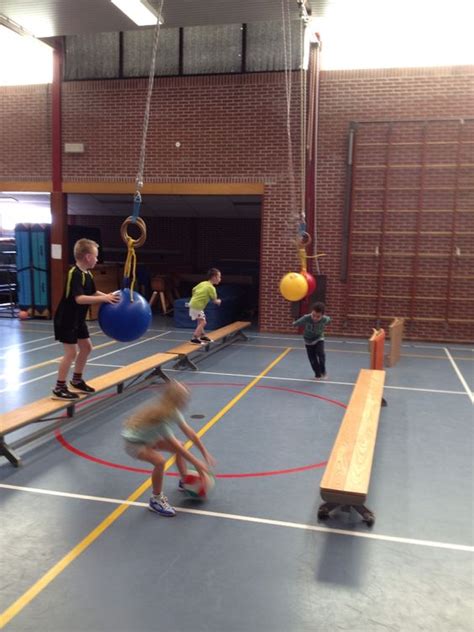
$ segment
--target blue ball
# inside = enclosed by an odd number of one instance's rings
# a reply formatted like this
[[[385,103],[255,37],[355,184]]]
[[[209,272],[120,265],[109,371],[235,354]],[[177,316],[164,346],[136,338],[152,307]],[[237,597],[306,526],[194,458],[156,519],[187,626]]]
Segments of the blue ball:
[[[130,289],[127,288],[113,293],[120,295],[120,302],[112,304],[110,303],[104,303],[100,306],[98,318],[101,329],[108,336],[120,342],[129,342],[140,338],[147,330],[150,325],[152,317],[152,313],[150,305],[142,295],[133,291],[133,301],[132,303]]]

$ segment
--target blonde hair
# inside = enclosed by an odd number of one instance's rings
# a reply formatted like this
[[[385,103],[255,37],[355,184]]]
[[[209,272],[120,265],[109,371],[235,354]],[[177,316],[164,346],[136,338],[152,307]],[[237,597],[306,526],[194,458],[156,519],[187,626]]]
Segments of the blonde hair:
[[[99,245],[94,241],[86,238],[82,238],[75,243],[73,252],[74,254],[74,258],[77,260],[83,259],[85,255],[90,254],[94,254],[94,249],[99,249]]]
[[[185,405],[189,398],[189,391],[185,386],[174,380],[172,380],[164,386],[161,398],[155,399],[152,403],[148,404],[135,413],[125,424],[127,426],[133,426],[138,427],[146,425],[151,425],[159,423],[162,419],[169,416],[177,409],[181,409]]]

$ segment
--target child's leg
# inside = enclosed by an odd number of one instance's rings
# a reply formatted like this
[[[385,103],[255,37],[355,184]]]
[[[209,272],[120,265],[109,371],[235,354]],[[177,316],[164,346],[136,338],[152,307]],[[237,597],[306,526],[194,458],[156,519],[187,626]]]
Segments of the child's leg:
[[[186,461],[190,462],[197,470],[201,475],[208,473],[208,466],[202,461],[185,449],[181,442],[176,439],[176,437],[171,437],[168,439],[159,441],[154,447],[156,449],[163,450],[175,454],[177,467],[183,477],[187,471]]]
[[[75,362],[75,366],[74,370],[75,374],[79,374],[82,375],[84,369],[88,358],[91,352],[93,347],[90,338],[85,338],[83,339],[79,339],[77,345],[78,343],[79,352],[76,358]]]
[[[315,351],[321,374],[324,377],[326,374],[326,364],[325,366],[326,359],[324,345],[324,341],[320,340],[315,346],[316,347]]]
[[[66,382],[68,373],[70,368],[76,357],[77,348],[75,344],[69,344],[63,343],[64,352],[63,357],[60,362],[58,370],[58,382]]]
[[[306,345],[306,349],[308,358],[311,366],[316,377],[321,377],[321,373],[316,353],[316,345]]]
[[[154,466],[151,477],[153,494],[157,496],[161,495],[163,484],[163,478],[165,462],[165,459],[154,447],[144,446],[138,451],[133,453],[133,456],[138,459],[149,463]]]
[[[197,318],[197,326],[194,332],[194,336],[195,338],[199,338],[203,335],[206,323],[206,319],[201,318]]]

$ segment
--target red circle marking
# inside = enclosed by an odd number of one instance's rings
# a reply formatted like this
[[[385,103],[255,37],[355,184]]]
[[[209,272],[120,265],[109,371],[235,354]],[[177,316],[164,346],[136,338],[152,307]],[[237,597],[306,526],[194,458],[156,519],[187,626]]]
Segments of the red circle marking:
[[[138,468],[116,463],[96,457],[77,448],[67,441],[58,427],[54,432],[56,438],[63,447],[77,456],[101,465],[112,468],[144,474],[150,474],[152,469]],[[321,462],[299,467],[261,472],[216,474],[216,478],[241,478],[271,476],[295,473],[326,466],[326,461]],[[346,405],[342,402],[319,395],[284,387],[262,385],[258,385],[254,388],[262,389],[283,391],[299,395],[316,398],[341,407],[345,409]],[[197,386],[229,386],[242,387],[242,384],[234,383],[212,382],[186,384],[190,388]],[[89,402],[114,396],[112,393],[108,395],[99,395],[93,398],[88,398]],[[179,474],[175,472],[167,472],[166,476],[178,476]],[[152,385],[143,387],[146,388],[154,388]],[[82,403],[76,406],[79,408],[84,404]]]

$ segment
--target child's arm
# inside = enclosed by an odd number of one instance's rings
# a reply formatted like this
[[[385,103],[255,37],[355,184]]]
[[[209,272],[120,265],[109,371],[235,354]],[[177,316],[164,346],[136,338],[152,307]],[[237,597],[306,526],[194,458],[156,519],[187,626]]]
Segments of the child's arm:
[[[329,324],[330,324],[331,320],[331,317],[326,315],[322,318],[324,318],[324,324],[325,326]]]
[[[188,439],[192,441],[198,448],[209,466],[215,466],[216,462],[215,460],[205,447],[201,440],[197,434],[192,427],[187,424],[184,420],[181,420],[179,425],[181,429]]]
[[[222,301],[222,300],[218,298],[212,301],[212,302],[217,305],[220,306]]]
[[[115,303],[120,301],[120,295],[112,293],[106,294],[101,292],[97,292],[93,295],[79,295],[75,297],[76,303],[80,305],[90,305],[104,303]]]
[[[167,439],[172,445],[176,454],[179,454],[193,465],[194,465],[199,474],[203,477],[208,474],[208,466],[184,448],[180,441],[173,436]]]
[[[298,326],[302,325],[306,322],[307,318],[307,315],[305,315],[296,320],[291,324],[294,326]]]

